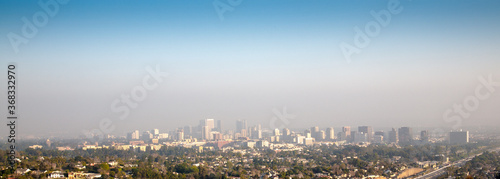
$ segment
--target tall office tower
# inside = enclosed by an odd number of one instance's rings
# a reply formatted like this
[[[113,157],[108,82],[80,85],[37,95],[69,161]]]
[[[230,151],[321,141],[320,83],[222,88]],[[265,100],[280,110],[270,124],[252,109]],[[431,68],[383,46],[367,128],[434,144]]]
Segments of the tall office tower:
[[[202,139],[206,140],[210,140],[210,132],[211,132],[208,126],[204,125],[206,126],[202,126]]]
[[[365,133],[367,137],[367,141],[369,142],[373,140],[373,130],[371,126],[358,126],[358,132],[360,132]]]
[[[140,139],[140,135],[139,130],[135,130],[132,134],[132,138],[133,140],[137,140]]]
[[[411,144],[411,143],[413,139],[412,133],[412,129],[409,127],[402,127],[398,130],[399,144]]]
[[[159,134],[159,129],[154,129],[150,132],[155,136],[158,136]]]
[[[176,135],[177,140],[180,141],[184,140],[184,131],[181,127],[181,129],[178,129]]]
[[[217,120],[217,131],[221,133],[222,133],[222,121],[221,120]]]
[[[465,144],[469,142],[469,131],[460,131],[462,130],[458,131],[453,132],[453,131],[449,133],[449,140],[450,144]]]
[[[389,133],[389,142],[392,143],[396,143],[400,142],[397,140],[399,140],[398,133],[395,128],[392,128],[391,132],[390,130]]]
[[[316,138],[314,139],[319,140],[319,131],[320,131],[318,126],[314,126],[316,127],[311,127],[310,131],[312,138]]]
[[[153,134],[149,131],[144,131],[142,136],[143,140],[148,140],[153,138]]]
[[[428,142],[429,140],[429,134],[428,130],[422,130],[420,134],[420,138],[422,142]]]
[[[184,127],[184,135],[187,136],[192,136],[192,131],[193,133],[192,128],[190,125],[188,125]]]
[[[343,139],[348,141],[350,139],[351,135],[351,127],[349,126],[344,126],[342,129],[343,134],[344,132],[345,138],[346,139]]]
[[[212,131],[213,130],[215,126],[214,127],[215,123],[214,125],[214,119],[205,119],[205,125],[208,126],[209,130]]]
[[[367,142],[367,134],[363,132],[360,132],[352,131],[351,138],[352,136],[353,140],[352,138],[353,142],[358,143],[363,142]]]
[[[252,139],[261,139],[262,137],[262,129],[261,131],[260,127],[256,126],[252,128],[252,136],[251,134]]]
[[[334,128],[332,127],[330,127],[326,129],[326,139],[329,140],[334,140],[335,138],[334,132]]]
[[[279,136],[280,134],[279,130],[280,131],[278,128],[275,128],[273,131],[273,135],[275,136]]]
[[[317,132],[317,140],[325,140],[326,136],[326,134],[324,130],[319,130],[321,131]]]
[[[127,140],[132,140],[133,132],[131,132],[127,133],[127,137],[126,135]]]
[[[241,137],[248,137],[248,133],[247,129],[241,129],[241,133],[240,131]]]
[[[317,132],[319,132],[320,131],[318,126],[314,126],[316,127],[311,127],[311,131],[312,133]]]
[[[357,131],[351,131],[350,136],[350,140],[348,141],[353,142],[354,142],[358,139],[356,139],[356,135]]]
[[[237,120],[236,123],[236,130],[238,131],[235,131],[240,133],[242,129],[247,129],[247,121],[245,120]]]
[[[289,129],[287,128],[283,128],[283,133],[282,131],[283,134],[281,135],[288,136],[291,134]]]

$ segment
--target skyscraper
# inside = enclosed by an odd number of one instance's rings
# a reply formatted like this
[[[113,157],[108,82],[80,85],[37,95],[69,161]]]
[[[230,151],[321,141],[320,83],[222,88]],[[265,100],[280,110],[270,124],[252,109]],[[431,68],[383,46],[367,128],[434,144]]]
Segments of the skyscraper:
[[[222,133],[222,121],[221,120],[217,120],[217,131],[221,133]]]
[[[361,132],[366,134],[367,138],[366,140],[369,142],[373,140],[373,130],[371,126],[358,126],[358,132]]]
[[[205,125],[208,126],[209,130],[212,131],[213,130],[215,126],[214,127],[215,123],[214,125],[214,119],[205,119]]]
[[[398,143],[399,141],[398,133],[395,128],[392,128],[391,132],[390,130],[389,133],[389,142],[392,143]]]
[[[184,130],[181,128],[177,130],[177,132],[176,136],[178,141],[180,141],[184,140]]]
[[[131,139],[133,140],[137,140],[141,137],[140,136],[139,130],[135,130],[135,131],[131,133]]]
[[[429,134],[428,130],[422,130],[420,136],[421,141],[424,142],[428,142],[429,140]]]
[[[155,136],[159,135],[159,129],[154,129],[150,132]]]
[[[326,139],[329,140],[333,140],[335,139],[334,132],[334,128],[332,127],[330,127],[326,129]]]
[[[236,129],[237,131],[235,132],[241,132],[242,129],[247,129],[247,121],[245,120],[237,120],[236,123]]]
[[[206,140],[210,140],[210,132],[211,132],[208,126],[204,125],[206,126],[202,126],[202,139]]]
[[[450,144],[464,144],[469,142],[469,131],[457,131],[453,132],[453,131],[449,133],[449,140]]]
[[[148,140],[153,138],[153,134],[149,131],[144,131],[142,136],[143,140]]]
[[[275,128],[273,132],[274,137],[275,136],[279,136],[280,134],[279,130],[280,131],[278,128]]]
[[[342,133],[343,133],[342,137],[345,137],[341,140],[344,140],[349,141],[351,138],[351,127],[349,126],[344,126],[342,129]]]
[[[283,133],[282,131],[283,134],[281,135],[288,136],[291,134],[289,129],[287,128],[283,128]]]
[[[188,125],[184,127],[184,135],[192,136],[192,127],[189,125]]]
[[[399,144],[411,144],[413,137],[412,128],[408,127],[402,127],[398,130]]]

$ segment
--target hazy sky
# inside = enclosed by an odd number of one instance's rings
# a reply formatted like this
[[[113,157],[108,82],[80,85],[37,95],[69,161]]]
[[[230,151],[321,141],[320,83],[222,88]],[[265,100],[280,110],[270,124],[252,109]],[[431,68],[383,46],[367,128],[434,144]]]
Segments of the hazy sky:
[[[226,0],[206,1],[155,1],[151,0],[131,1],[70,1],[66,4],[60,4],[57,13],[47,16],[48,22],[37,28],[37,33],[24,44],[19,45],[17,54],[9,39],[9,32],[23,36],[24,17],[32,23],[34,15],[42,21],[44,11],[37,1],[11,1],[0,1],[0,37],[1,82],[5,84],[7,62],[18,63],[19,134],[26,136],[50,135],[54,136],[79,135],[85,130],[97,129],[102,118],[109,118],[115,127],[112,133],[121,135],[135,129],[143,130],[157,128],[163,131],[186,125],[197,125],[199,120],[210,118],[222,120],[226,128],[235,128],[235,119],[246,119],[250,125],[261,123],[264,128],[269,128],[274,109],[281,111],[286,105],[288,113],[295,116],[286,126],[290,128],[310,127],[314,125],[339,127],[364,125],[396,127],[404,126],[425,127],[441,126],[450,127],[454,124],[443,121],[443,114],[456,103],[462,104],[467,97],[475,94],[475,89],[482,84],[478,78],[492,76],[493,81],[500,83],[500,1],[400,1],[401,13],[391,15],[390,23],[380,27],[378,34],[370,38],[370,43],[352,56],[349,64],[339,46],[343,42],[353,45],[356,35],[355,26],[365,32],[365,25],[376,21],[370,12],[387,10],[389,1],[371,1],[343,0],[339,1],[275,0],[244,0],[219,17],[213,2],[230,5]],[[147,66],[157,67],[170,74],[137,105],[124,120],[118,120],[120,114],[111,109],[113,102],[137,87],[148,74]],[[500,125],[500,87],[486,99],[480,100],[477,107],[460,127],[468,125]],[[6,102],[2,102],[2,112],[6,109]],[[490,92],[484,87],[480,93]],[[5,90],[0,97],[6,99]],[[8,129],[1,127],[2,134]]]

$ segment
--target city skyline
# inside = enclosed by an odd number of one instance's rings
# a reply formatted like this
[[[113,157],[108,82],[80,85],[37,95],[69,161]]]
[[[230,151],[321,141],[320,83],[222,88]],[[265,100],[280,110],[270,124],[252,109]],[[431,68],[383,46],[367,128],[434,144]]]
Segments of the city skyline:
[[[180,126],[196,124],[200,119],[211,118],[231,123],[239,119],[247,120],[249,124],[261,124],[263,128],[284,126],[295,128],[311,124],[322,126],[363,126],[383,127],[400,126],[435,127],[445,130],[472,127],[500,126],[497,108],[500,104],[499,43],[499,1],[460,1],[456,2],[404,1],[272,1],[243,1],[222,14],[213,1],[176,1],[118,2],[48,0],[39,2],[0,1],[0,49],[3,67],[9,62],[18,63],[18,87],[19,137],[54,136],[77,136],[96,129],[102,132],[123,135],[137,126],[141,129],[157,125],[170,129]],[[350,45],[355,52],[346,60],[345,44]],[[292,118],[282,119],[275,112],[284,113],[284,107]],[[103,124],[110,124],[109,130],[99,128]],[[53,126],[65,126],[54,131]]]

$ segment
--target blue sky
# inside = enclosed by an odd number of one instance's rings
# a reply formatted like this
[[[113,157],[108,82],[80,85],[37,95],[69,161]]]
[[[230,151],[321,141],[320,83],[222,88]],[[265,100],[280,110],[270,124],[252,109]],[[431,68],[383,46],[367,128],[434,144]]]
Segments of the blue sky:
[[[500,1],[401,1],[402,13],[392,15],[390,24],[380,29],[380,34],[372,38],[370,44],[352,57],[348,64],[339,46],[343,41],[352,45],[355,35],[354,26],[362,27],[375,19],[369,13],[386,9],[389,1],[366,1],[244,0],[232,10],[225,12],[223,21],[219,17],[211,1],[72,1],[60,7],[58,13],[48,21],[28,43],[19,46],[19,52],[15,53],[7,37],[9,33],[21,34],[22,18],[32,19],[32,15],[42,10],[37,1],[0,1],[0,53],[4,65],[13,60],[19,64],[20,86],[20,114],[25,118],[23,128],[27,136],[39,133],[58,136],[49,126],[70,124],[62,133],[95,128],[103,117],[114,115],[109,108],[112,101],[141,83],[141,79],[147,74],[145,67],[158,65],[171,74],[160,87],[148,94],[148,98],[123,121],[117,121],[115,133],[120,134],[135,129],[145,130],[158,126],[165,130],[185,125],[196,125],[200,119],[213,118],[227,121],[228,128],[233,128],[235,119],[248,119],[250,124],[261,123],[265,128],[273,116],[272,109],[287,106],[290,113],[298,116],[288,127],[297,128],[306,125],[335,126],[352,125],[395,126],[448,126],[441,117],[445,110],[474,92],[479,76],[493,74],[494,79],[500,79],[500,51]],[[500,94],[494,92],[489,99],[481,102],[481,106],[464,125],[498,123],[499,112],[493,108],[500,105]]]

